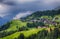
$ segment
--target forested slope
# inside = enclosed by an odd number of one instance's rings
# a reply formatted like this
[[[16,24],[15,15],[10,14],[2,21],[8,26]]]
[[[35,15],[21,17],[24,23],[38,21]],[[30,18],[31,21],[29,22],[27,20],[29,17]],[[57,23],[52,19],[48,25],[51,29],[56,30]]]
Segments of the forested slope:
[[[60,9],[58,10],[52,10],[40,11],[34,12],[34,13],[30,15],[25,18],[17,19],[18,20],[13,20],[7,23],[0,27],[0,39],[60,39]]]

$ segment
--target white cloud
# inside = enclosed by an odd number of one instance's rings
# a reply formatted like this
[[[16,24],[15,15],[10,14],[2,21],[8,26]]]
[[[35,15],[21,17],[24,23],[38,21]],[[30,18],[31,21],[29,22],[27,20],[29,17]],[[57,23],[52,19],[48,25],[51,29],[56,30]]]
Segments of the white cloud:
[[[5,8],[7,8],[4,4],[0,4],[0,12],[2,12],[6,11],[7,9]],[[3,10],[4,10],[5,11],[3,11]]]
[[[37,1],[35,0],[17,0],[17,2],[21,3],[32,2]]]
[[[0,18],[1,16],[2,18],[7,15],[9,14],[4,13],[6,14],[0,14]]]
[[[13,14],[13,11],[17,9],[16,7],[7,5],[2,3],[0,3],[0,17],[4,17],[4,16]]]
[[[9,2],[7,3],[11,2],[12,4],[12,2],[16,4],[22,3],[33,2],[38,0],[5,0],[3,2],[5,3]]]
[[[5,16],[8,11],[6,6],[4,4],[0,4],[0,15],[1,17]]]
[[[18,13],[13,19],[20,19],[21,17],[25,17],[33,13],[31,11],[27,11],[27,12]]]
[[[60,0],[43,0],[43,3],[48,4],[52,4],[60,2]]]
[[[21,10],[21,9],[26,9],[30,11],[30,10],[39,10],[39,7],[41,7],[41,5],[42,5],[42,8],[44,6],[45,7],[45,6],[48,6],[49,7],[49,5],[55,6],[54,5],[58,5],[57,3],[60,3],[60,0],[3,0],[3,2],[2,3],[0,3],[0,15],[2,17],[6,16],[6,15],[8,15],[8,14],[12,14],[12,12],[11,11],[13,11],[14,12],[14,10]],[[9,2],[16,3],[17,5],[14,6],[10,6],[11,5],[3,4],[8,2],[9,3]],[[21,4],[21,5],[18,6],[18,4]],[[25,3],[27,3],[26,5]],[[31,2],[33,2],[31,3]],[[42,4],[40,5],[40,4]],[[23,3],[23,4],[22,4]],[[17,7],[16,6],[17,6]],[[35,7],[35,8],[34,8]],[[11,12],[11,13],[10,12]]]

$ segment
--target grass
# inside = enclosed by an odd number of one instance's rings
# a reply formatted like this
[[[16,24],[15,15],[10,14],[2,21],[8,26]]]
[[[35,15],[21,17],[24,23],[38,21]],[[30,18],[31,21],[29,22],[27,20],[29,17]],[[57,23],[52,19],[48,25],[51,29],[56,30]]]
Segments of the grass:
[[[9,28],[5,30],[2,31],[7,31],[8,32],[17,30],[17,26],[19,28],[25,26],[27,26],[27,22],[23,22],[19,20],[12,20]],[[0,32],[2,32],[1,30]]]
[[[20,34],[20,32],[17,32],[13,34],[5,37],[1,38],[0,39],[13,39],[19,36]]]
[[[8,36],[1,38],[0,39],[11,39],[18,38],[18,37],[22,32],[26,38],[27,37],[33,34],[37,34],[39,31],[43,30],[43,28],[39,29],[34,28],[32,29],[31,29],[27,31],[25,31],[17,32]]]

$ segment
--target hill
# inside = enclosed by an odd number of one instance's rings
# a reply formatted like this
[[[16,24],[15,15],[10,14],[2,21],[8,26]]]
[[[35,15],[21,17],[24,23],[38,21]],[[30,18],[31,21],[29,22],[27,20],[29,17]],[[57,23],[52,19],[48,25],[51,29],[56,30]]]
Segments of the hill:
[[[45,11],[40,11],[34,12],[34,13],[30,15],[25,18],[17,19],[18,20],[13,20],[7,23],[0,27],[0,39],[60,39],[60,10],[49,10]]]
[[[1,26],[0,30],[5,30],[8,28],[10,30],[15,29],[13,30],[18,29],[15,27],[21,27],[26,26],[27,22],[23,22],[19,20],[13,20],[7,23],[2,26]],[[1,29],[1,28],[2,28],[3,29]]]
[[[42,17],[43,16],[48,16],[48,19],[50,17],[54,17],[55,15],[59,15],[60,13],[60,9],[56,10],[51,10],[41,11],[37,11],[32,14],[33,15],[28,16],[25,18],[20,18],[23,20],[27,21],[35,19],[38,19]]]

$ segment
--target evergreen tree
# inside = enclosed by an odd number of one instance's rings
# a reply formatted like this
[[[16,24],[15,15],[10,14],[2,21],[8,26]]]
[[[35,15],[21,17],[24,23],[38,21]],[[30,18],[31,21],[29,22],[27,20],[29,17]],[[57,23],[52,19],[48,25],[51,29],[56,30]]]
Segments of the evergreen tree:
[[[23,33],[22,32],[18,38],[19,39],[24,39],[25,38]]]

